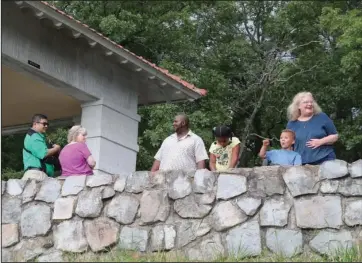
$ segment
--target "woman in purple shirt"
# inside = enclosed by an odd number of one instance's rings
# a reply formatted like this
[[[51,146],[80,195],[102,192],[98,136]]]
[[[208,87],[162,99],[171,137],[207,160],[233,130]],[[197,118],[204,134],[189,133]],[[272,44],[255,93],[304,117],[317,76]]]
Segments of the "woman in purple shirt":
[[[71,128],[68,133],[68,144],[64,147],[60,153],[59,158],[60,163],[62,168],[62,176],[81,175],[93,175],[93,170],[96,164],[96,163],[89,150],[85,142],[86,140],[87,133],[86,129],[78,125]]]

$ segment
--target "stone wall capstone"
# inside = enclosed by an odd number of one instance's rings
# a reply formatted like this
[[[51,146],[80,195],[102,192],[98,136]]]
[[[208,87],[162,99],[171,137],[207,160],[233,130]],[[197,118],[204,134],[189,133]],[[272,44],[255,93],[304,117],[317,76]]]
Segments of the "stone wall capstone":
[[[212,260],[225,256],[259,256],[264,249],[289,257],[308,251],[320,254],[330,254],[340,249],[350,248],[360,242],[362,237],[362,159],[350,164],[341,160],[327,161],[320,166],[303,166],[295,167],[267,166],[251,168],[237,168],[223,173],[211,172],[207,170],[187,171],[164,171],[153,174],[143,171],[119,175],[73,176],[62,180],[49,178],[42,182],[11,179],[6,182],[2,181],[2,262],[37,260],[42,261],[62,261],[64,252],[80,253],[85,251],[98,252],[115,247],[143,252],[168,251],[177,251],[191,260]]]

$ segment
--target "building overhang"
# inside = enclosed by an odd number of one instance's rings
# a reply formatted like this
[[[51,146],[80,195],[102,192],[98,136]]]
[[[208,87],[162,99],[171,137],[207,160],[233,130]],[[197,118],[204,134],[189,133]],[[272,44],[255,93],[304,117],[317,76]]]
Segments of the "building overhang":
[[[48,19],[52,21],[52,25],[57,29],[66,28],[72,32],[72,38],[82,38],[86,39],[90,47],[97,47],[101,49],[105,56],[110,59],[118,61],[120,66],[130,70],[139,77],[140,83],[145,82],[144,85],[139,85],[138,93],[151,93],[146,95],[140,96],[139,105],[145,105],[168,102],[192,101],[206,95],[207,91],[203,89],[199,89],[193,85],[161,68],[143,58],[138,56],[82,23],[51,5],[43,1],[14,1],[21,8],[29,8],[33,10],[33,14],[39,19]],[[157,94],[153,94],[151,91],[157,90]]]

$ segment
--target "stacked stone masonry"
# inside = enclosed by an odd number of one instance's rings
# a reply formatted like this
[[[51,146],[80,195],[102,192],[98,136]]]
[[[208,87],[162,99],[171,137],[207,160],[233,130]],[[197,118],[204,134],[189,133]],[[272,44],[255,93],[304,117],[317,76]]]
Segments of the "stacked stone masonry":
[[[37,259],[41,261],[62,261],[64,252],[80,253],[85,251],[98,252],[111,248],[118,248],[143,252],[168,251],[175,251],[192,260],[212,260],[222,256],[258,256],[264,249],[289,257],[305,252],[324,254],[330,254],[339,249],[350,248],[362,240],[362,159],[350,164],[340,160],[326,162],[320,166],[309,166],[289,167],[269,166],[233,169],[227,173],[217,173],[206,170],[190,171],[175,171],[159,172],[153,175],[145,171],[119,175],[79,176],[69,177],[65,181],[51,178],[42,182],[14,180],[2,181],[2,261],[27,261]]]

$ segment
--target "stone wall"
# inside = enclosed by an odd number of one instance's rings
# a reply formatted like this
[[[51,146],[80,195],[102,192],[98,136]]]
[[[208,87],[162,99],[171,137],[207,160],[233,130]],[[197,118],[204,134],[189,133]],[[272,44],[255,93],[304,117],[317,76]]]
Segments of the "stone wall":
[[[287,167],[271,166],[235,169],[227,173],[214,173],[207,170],[158,172],[155,176],[147,172],[137,172],[127,175],[118,175],[76,176],[68,178],[64,181],[50,178],[43,182],[12,180],[2,183],[2,261],[20,261],[31,260],[37,257],[39,261],[61,261],[63,251],[78,253],[88,251],[98,252],[116,246],[120,248],[145,252],[173,250],[182,253],[191,260],[211,260],[222,255],[247,256],[258,256],[264,248],[287,257],[304,252],[331,254],[337,249],[351,247],[362,240],[362,160],[349,164],[340,160],[326,162],[320,166]]]

